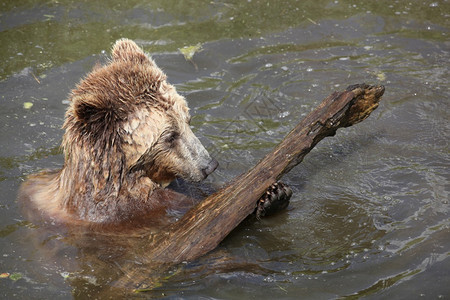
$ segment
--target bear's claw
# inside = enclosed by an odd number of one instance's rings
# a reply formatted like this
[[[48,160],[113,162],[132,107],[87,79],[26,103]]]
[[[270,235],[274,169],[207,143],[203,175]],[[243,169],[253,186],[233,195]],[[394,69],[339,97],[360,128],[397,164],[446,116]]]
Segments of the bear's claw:
[[[292,195],[292,191],[290,187],[285,184],[281,182],[276,182],[271,185],[258,201],[256,205],[255,214],[257,219],[266,216],[271,215],[281,210],[286,208],[289,204],[289,200]]]

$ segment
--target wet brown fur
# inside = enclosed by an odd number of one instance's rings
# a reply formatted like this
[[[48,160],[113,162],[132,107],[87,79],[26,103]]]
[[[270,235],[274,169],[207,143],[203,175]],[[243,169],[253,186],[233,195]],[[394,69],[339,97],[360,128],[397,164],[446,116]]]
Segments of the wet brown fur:
[[[189,128],[190,117],[185,99],[178,95],[174,87],[166,82],[166,76],[146,54],[133,42],[125,38],[116,42],[112,51],[112,59],[104,66],[97,67],[80,82],[70,95],[70,105],[66,113],[64,126],[65,132],[62,144],[66,161],[61,171],[45,172],[30,177],[21,188],[20,197],[34,207],[33,215],[39,214],[64,223],[73,222],[92,224],[117,224],[142,219],[157,223],[164,219],[167,210],[185,205],[192,200],[162,188],[178,176],[198,181],[202,179],[199,170],[192,170],[191,165],[199,164],[197,159],[193,162],[183,160],[176,152],[197,150],[189,150],[191,140],[195,139]]]

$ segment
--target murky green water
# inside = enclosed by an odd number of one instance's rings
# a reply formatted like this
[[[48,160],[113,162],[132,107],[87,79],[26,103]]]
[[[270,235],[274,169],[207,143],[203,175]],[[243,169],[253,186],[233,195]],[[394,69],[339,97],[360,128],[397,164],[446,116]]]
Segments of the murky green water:
[[[18,187],[27,175],[45,168],[59,168],[64,161],[59,151],[67,93],[96,63],[104,61],[113,42],[120,37],[132,38],[149,52],[189,102],[193,115],[194,130],[222,165],[208,181],[218,185],[248,169],[275,145],[299,120],[332,91],[360,82],[385,84],[386,92],[382,104],[368,120],[320,143],[306,158],[304,162],[283,179],[295,190],[288,211],[261,221],[242,224],[211,254],[164,276],[145,297],[243,299],[327,299],[331,298],[448,299],[450,294],[449,149],[450,130],[449,119],[450,1],[228,1],[48,1],[41,1],[3,1],[0,5],[0,271],[20,275],[0,280],[0,296],[5,299],[87,298],[93,295],[109,295],[108,274],[120,273],[118,267],[106,259],[89,259],[97,254],[89,249],[67,246],[60,250],[65,237],[58,233],[47,233],[47,239],[36,239],[38,228],[23,219],[15,199]],[[177,49],[198,44],[203,48],[188,62]]]

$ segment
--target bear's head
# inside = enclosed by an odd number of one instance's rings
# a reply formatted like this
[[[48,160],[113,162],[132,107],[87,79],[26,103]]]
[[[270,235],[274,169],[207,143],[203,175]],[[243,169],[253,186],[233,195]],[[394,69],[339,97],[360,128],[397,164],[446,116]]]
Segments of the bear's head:
[[[71,94],[71,103],[67,112],[64,126],[65,132],[63,142],[66,158],[66,168],[70,164],[81,171],[86,168],[95,169],[90,176],[101,176],[103,184],[110,180],[122,180],[127,176],[138,174],[149,177],[155,183],[164,186],[177,177],[192,181],[201,181],[216,169],[218,163],[210,155],[192,131],[189,125],[191,117],[185,99],[177,93],[175,88],[166,81],[166,76],[150,57],[131,40],[121,39],[116,42],[112,51],[112,58],[107,65],[97,67],[81,81]]]

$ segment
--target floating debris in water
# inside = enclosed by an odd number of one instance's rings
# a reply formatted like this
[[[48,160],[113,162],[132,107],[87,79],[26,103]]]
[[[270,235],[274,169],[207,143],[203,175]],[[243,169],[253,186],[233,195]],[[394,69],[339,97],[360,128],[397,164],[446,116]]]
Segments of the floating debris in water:
[[[10,275],[9,278],[14,281],[16,281],[22,278],[22,274],[20,273],[14,273]]]
[[[191,62],[194,66],[196,70],[198,70],[198,66],[197,65],[193,60],[195,53],[203,51],[202,46],[199,42],[197,45],[182,47],[184,48],[179,48],[179,51],[182,53],[186,60]]]
[[[193,57],[195,54],[196,53],[202,51],[202,46],[199,42],[198,44],[191,46],[186,46],[182,48],[179,48],[179,50],[183,55],[187,61],[192,61]]]
[[[29,102],[24,102],[23,104],[23,108],[26,109],[30,109],[33,105],[33,103]]]
[[[386,79],[386,77],[385,73],[381,72],[380,72],[376,74],[378,80],[383,81],[387,80]]]

